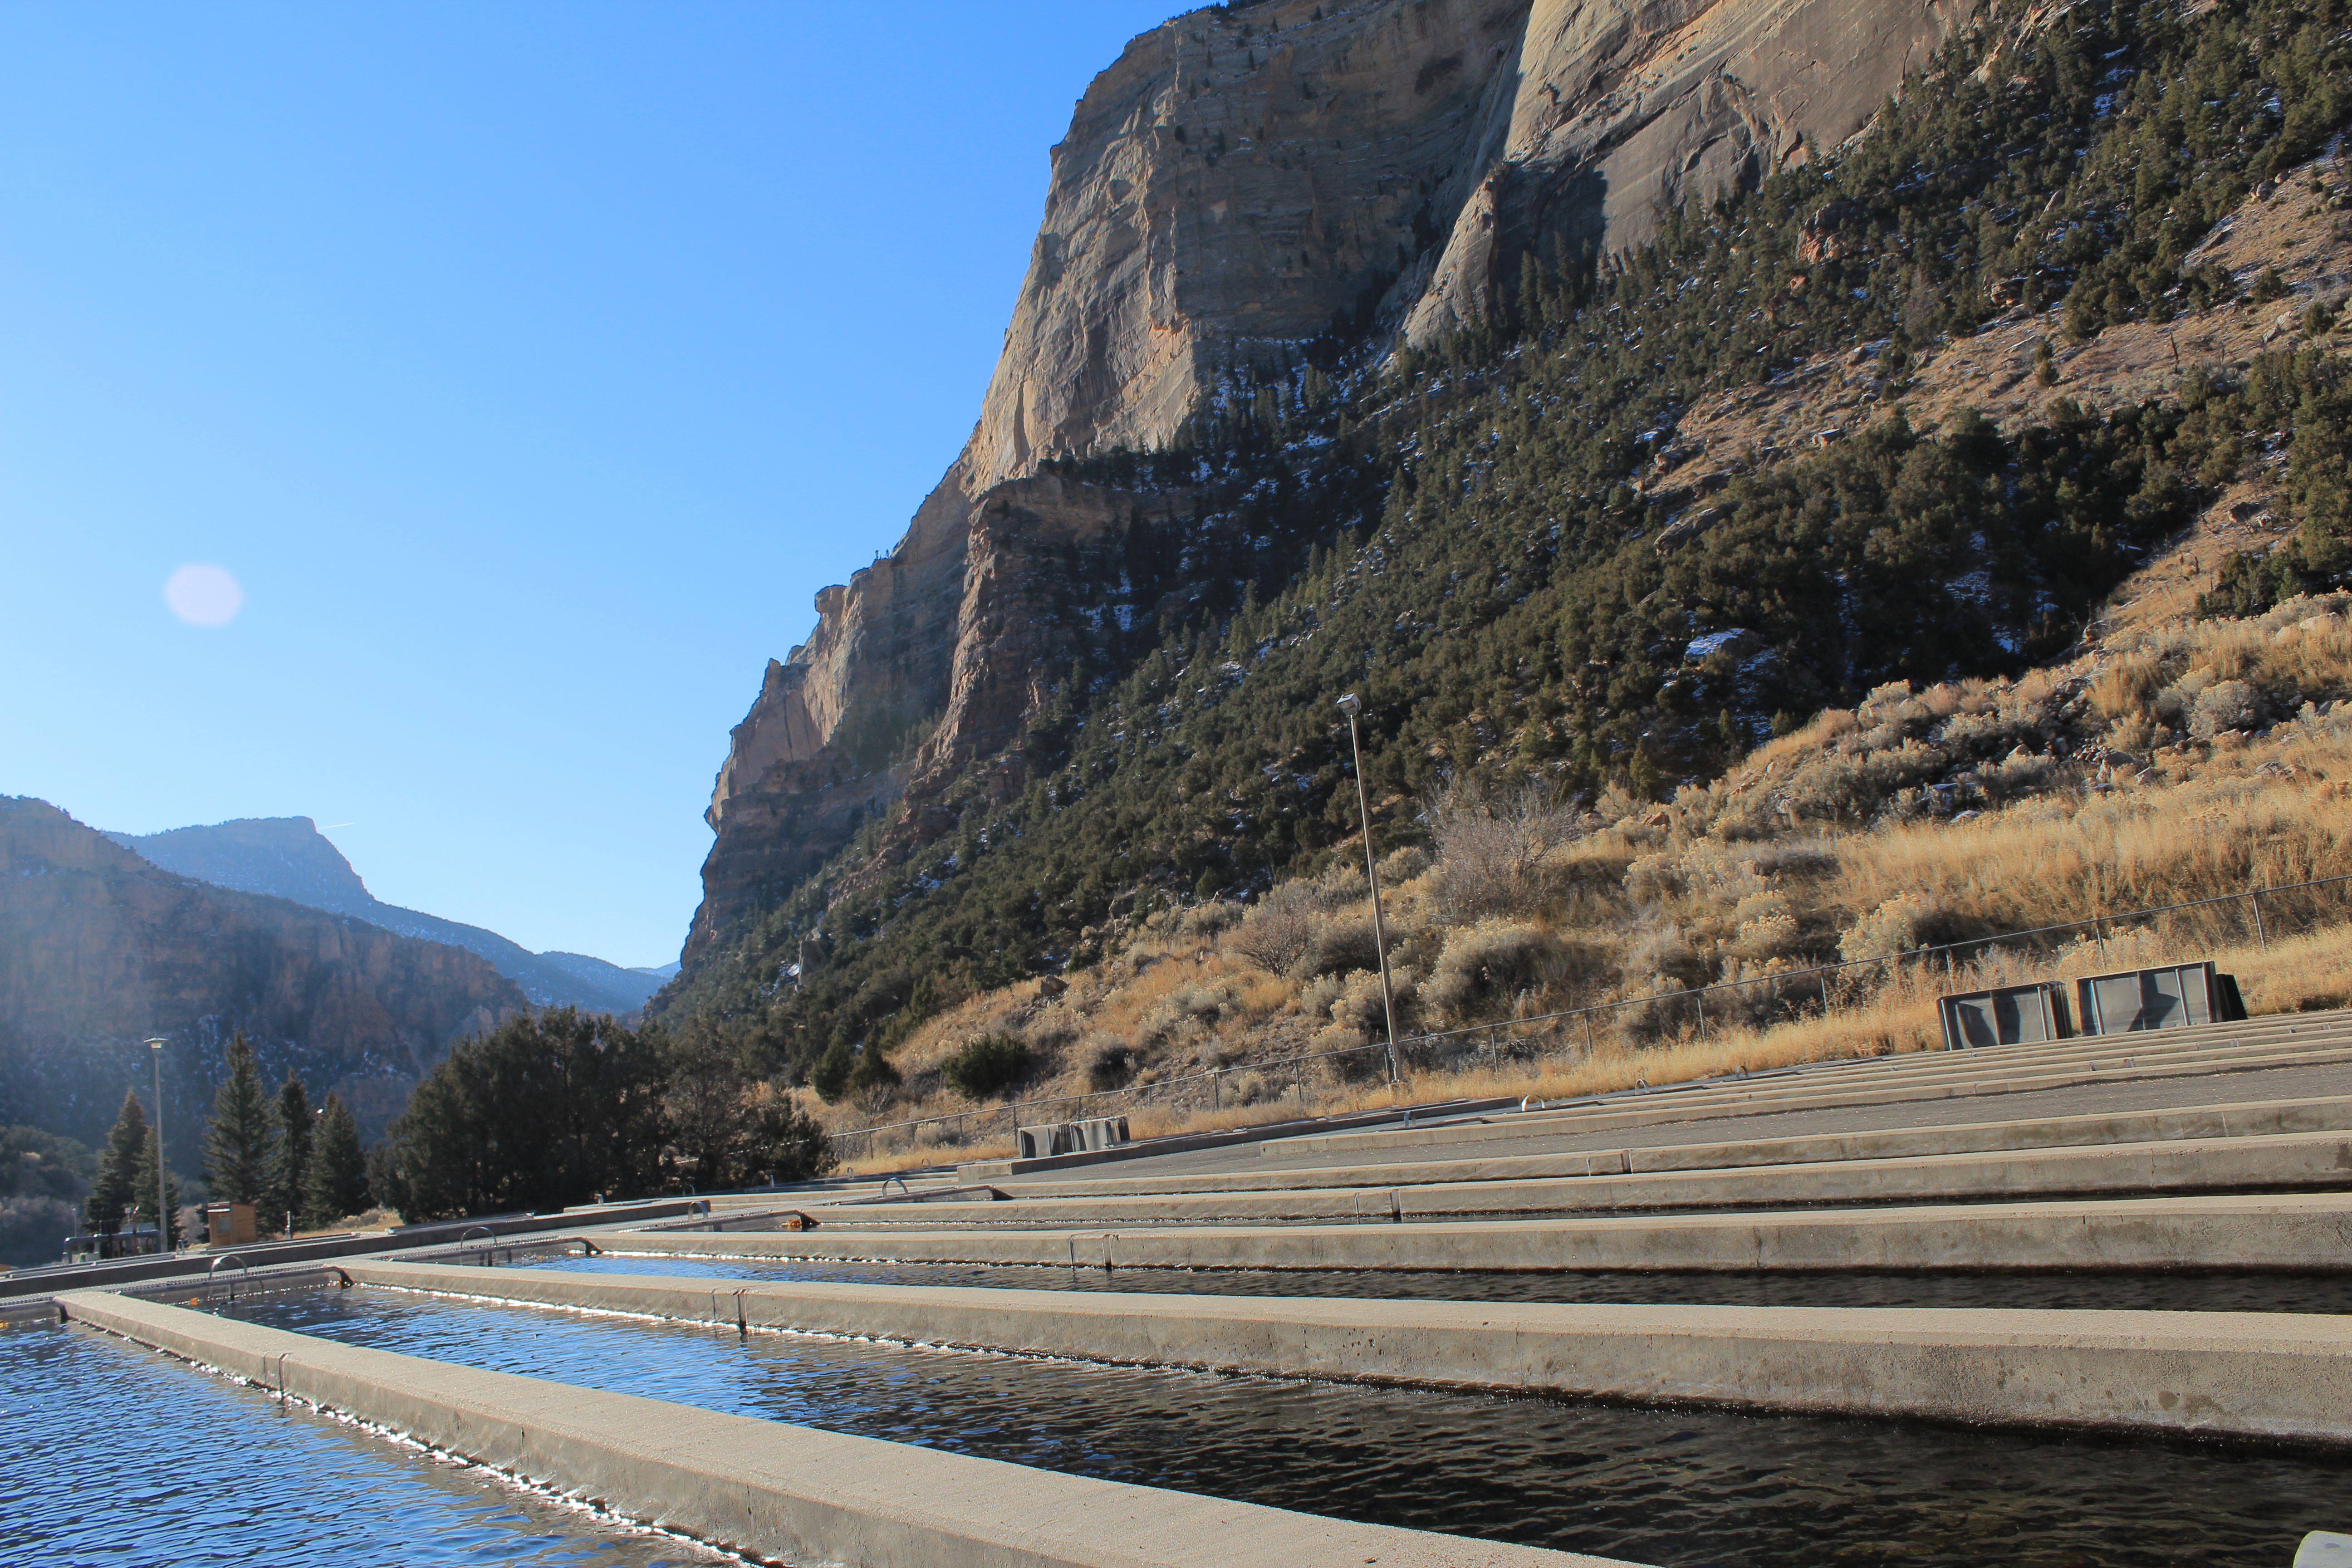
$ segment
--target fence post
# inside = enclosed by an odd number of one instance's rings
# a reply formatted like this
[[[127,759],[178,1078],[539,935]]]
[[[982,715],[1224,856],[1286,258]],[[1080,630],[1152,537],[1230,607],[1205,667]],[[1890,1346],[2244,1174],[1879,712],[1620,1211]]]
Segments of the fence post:
[[[1595,1047],[1591,1017],[1591,1012],[1589,1008],[1584,1011],[1583,1020],[1587,1040],[1588,1056],[1591,1054]]]
[[[1704,1008],[1704,987],[1695,992],[1695,1005],[1696,1010],[1698,1037],[1703,1040],[1706,1035],[1706,1023]]]
[[[2251,890],[2248,896],[2252,907],[2259,948],[2267,949],[2266,937],[2260,903],[2260,893],[2266,889]]]
[[[2108,962],[2102,926],[2102,919],[2095,909],[2092,923],[2094,931],[2095,941],[2098,948],[2102,967]]]
[[[1828,970],[1824,968],[1817,972],[1821,993],[1823,1019],[1828,1016],[1831,1005],[1827,982]]]

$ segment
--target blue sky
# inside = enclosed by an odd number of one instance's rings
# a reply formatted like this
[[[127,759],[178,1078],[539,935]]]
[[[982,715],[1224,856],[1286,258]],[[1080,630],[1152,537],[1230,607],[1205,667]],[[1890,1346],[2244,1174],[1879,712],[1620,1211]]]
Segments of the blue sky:
[[[383,899],[494,929],[521,942],[647,965],[674,959],[698,895],[708,789],[764,668],[811,629],[811,595],[887,549],[969,433],[1018,286],[1071,103],[1130,37],[1172,14],[1169,0],[958,5],[11,5],[0,18],[0,793],[44,797],[94,826],[136,833],[255,815],[314,816]],[[165,583],[186,565],[223,568],[244,597],[225,625],[190,624],[165,603]],[[194,574],[174,595],[201,622],[230,607],[219,579]]]

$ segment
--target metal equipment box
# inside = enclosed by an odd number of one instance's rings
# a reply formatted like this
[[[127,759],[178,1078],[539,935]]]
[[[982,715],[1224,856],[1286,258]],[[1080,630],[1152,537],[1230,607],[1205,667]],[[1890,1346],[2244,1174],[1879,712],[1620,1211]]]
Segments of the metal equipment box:
[[[1943,996],[1938,1002],[1946,1047],[1959,1048],[2055,1040],[2070,1037],[2074,1033],[2063,983],[2043,982]]]
[[[2105,1035],[2190,1026],[2213,1022],[2241,1020],[2246,1016],[2234,976],[2219,973],[2210,961],[2084,977],[2075,982],[2077,1013],[2084,1035]]]
[[[1127,1117],[1108,1117],[1016,1129],[1016,1158],[1027,1160],[1083,1152],[1097,1152],[1123,1144],[1130,1141]]]

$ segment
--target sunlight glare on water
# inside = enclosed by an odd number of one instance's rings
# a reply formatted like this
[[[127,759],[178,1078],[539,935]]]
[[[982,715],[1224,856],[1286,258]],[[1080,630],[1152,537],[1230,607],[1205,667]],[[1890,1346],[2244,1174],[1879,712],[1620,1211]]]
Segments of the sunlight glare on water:
[[[0,1330],[0,1563],[27,1568],[237,1568],[310,1563],[346,1568],[683,1568],[739,1561],[686,1542],[614,1523],[513,1486],[477,1468],[448,1462],[299,1408],[283,1408],[267,1394],[88,1329],[45,1326]]]

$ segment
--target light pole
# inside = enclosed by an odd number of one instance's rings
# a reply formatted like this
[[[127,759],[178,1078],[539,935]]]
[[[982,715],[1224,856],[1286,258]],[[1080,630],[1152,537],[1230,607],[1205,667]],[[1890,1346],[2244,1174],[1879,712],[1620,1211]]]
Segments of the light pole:
[[[162,1054],[165,1041],[161,1037],[151,1037],[143,1042],[150,1047],[153,1064],[156,1108],[155,1125],[158,1162],[158,1255],[172,1251],[169,1236],[171,1216],[168,1206],[166,1161],[164,1140],[164,1110],[161,1075]]]
[[[1387,1032],[1387,1057],[1390,1082],[1393,1086],[1401,1082],[1396,1044],[1397,1032],[1391,975],[1385,954],[1384,920],[1370,825],[1368,795],[1361,761],[1359,718],[1361,709],[1360,698],[1351,691],[1338,700],[1337,705],[1348,715],[1369,881],[1372,901],[1376,952],[1383,998]]]

